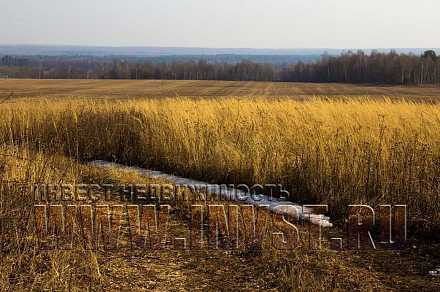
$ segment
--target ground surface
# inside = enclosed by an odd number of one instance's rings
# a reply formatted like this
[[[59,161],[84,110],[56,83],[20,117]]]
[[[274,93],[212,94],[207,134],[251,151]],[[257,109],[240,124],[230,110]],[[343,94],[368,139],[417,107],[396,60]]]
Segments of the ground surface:
[[[400,250],[361,250],[331,251],[327,249],[319,250],[305,247],[292,251],[280,252],[265,250],[230,250],[226,249],[212,250],[160,250],[124,249],[108,252],[98,252],[98,261],[102,278],[100,283],[90,283],[93,288],[107,290],[136,290],[173,291],[281,291],[293,289],[299,291],[345,290],[360,291],[440,291],[440,277],[432,277],[427,273],[440,265],[440,259],[437,253],[438,245],[422,246],[413,242],[411,247]],[[172,209],[168,230],[169,239],[186,237],[190,231],[186,212],[177,206]],[[117,218],[123,218],[122,238],[128,239],[128,226],[127,215],[118,214]],[[306,224],[298,227],[305,246],[309,228]],[[337,228],[333,228],[335,233],[341,231]],[[120,173],[126,172],[121,169]],[[116,201],[112,204],[121,203]]]
[[[171,81],[149,80],[34,80],[10,79],[8,80],[0,80],[0,99],[11,96],[18,97],[49,97],[84,96],[104,98],[113,97],[119,98],[130,97],[164,97],[187,96],[204,96],[208,97],[221,96],[264,96],[304,98],[314,96],[349,96],[394,97],[405,97],[413,99],[428,99],[440,97],[440,87],[413,87],[334,84],[290,83],[215,81]]]
[[[331,289],[362,291],[440,291],[440,279],[428,275],[429,269],[440,263],[436,257],[428,254],[428,249],[423,249],[423,254],[417,249],[409,249],[401,251],[347,251],[335,252],[300,249],[294,252],[271,252],[219,250],[194,251],[186,250],[168,250],[158,251],[123,249],[109,252],[98,252],[98,260],[101,277],[100,283],[90,283],[91,289],[120,290],[187,291],[281,291],[287,289],[302,291],[311,291]],[[170,238],[184,237],[189,231],[189,226],[176,213],[172,213],[169,228]]]

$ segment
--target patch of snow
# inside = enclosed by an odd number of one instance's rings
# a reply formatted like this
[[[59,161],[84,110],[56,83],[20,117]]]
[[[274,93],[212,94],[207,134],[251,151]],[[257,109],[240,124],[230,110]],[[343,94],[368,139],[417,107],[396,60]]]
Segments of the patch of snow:
[[[114,168],[122,170],[134,171],[143,176],[155,179],[163,179],[177,185],[184,186],[206,186],[205,190],[210,194],[215,195],[220,195],[225,199],[231,201],[237,201],[243,204],[248,204],[265,207],[274,213],[293,216],[299,219],[300,218],[313,224],[323,227],[331,227],[334,225],[330,222],[330,218],[321,214],[313,214],[311,210],[302,206],[286,201],[281,200],[263,195],[250,196],[245,192],[235,188],[221,189],[216,185],[209,184],[204,182],[177,176],[167,174],[163,172],[150,170],[137,167],[131,167],[120,164],[99,160],[89,163],[92,165],[107,168]]]
[[[429,275],[436,277],[440,277],[440,266],[439,268],[435,269],[437,270],[429,271]]]

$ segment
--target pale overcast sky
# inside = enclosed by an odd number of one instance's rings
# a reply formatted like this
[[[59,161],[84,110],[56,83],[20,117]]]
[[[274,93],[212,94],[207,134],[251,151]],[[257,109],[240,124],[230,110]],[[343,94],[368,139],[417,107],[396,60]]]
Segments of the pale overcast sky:
[[[365,48],[440,47],[440,0],[434,0],[289,0],[79,0],[0,0],[0,44],[48,44],[126,46],[160,46],[252,48]]]

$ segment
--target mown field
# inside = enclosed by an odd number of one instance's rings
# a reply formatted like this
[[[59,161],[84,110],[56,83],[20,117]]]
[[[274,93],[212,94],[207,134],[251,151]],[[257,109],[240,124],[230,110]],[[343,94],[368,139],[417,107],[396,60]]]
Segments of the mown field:
[[[123,98],[148,97],[154,98],[161,97],[177,97],[181,96],[190,97],[262,96],[275,97],[287,97],[299,99],[307,99],[314,96],[333,97],[347,96],[351,97],[368,96],[372,98],[381,98],[385,97],[398,99],[405,98],[415,100],[436,101],[440,94],[440,87],[411,87],[379,85],[368,85],[332,84],[295,83],[251,82],[227,81],[178,81],[156,80],[30,80],[14,79],[0,80],[0,98],[10,97],[44,97],[48,98],[65,97]]]
[[[329,204],[332,220],[343,226],[344,213],[348,204],[408,204],[411,239],[427,242],[438,240],[440,225],[439,203],[440,181],[440,106],[435,103],[414,102],[429,92],[434,99],[437,88],[363,87],[343,85],[199,82],[142,81],[38,81],[9,80],[0,82],[2,92],[14,91],[14,95],[0,103],[0,180],[28,182],[78,181],[91,182],[137,180],[141,178],[105,172],[86,165],[91,160],[100,159],[149,168],[215,183],[282,184],[290,193],[290,199],[295,202]],[[239,277],[250,277],[243,272],[256,273],[265,281],[251,283],[254,288],[269,283],[265,288],[306,290],[310,288],[363,290],[392,288],[433,289],[439,284],[426,276],[428,270],[440,260],[429,251],[415,251],[400,258],[391,253],[357,256],[310,251],[290,256],[288,261],[282,256],[262,254],[241,261],[258,270],[249,270],[235,261]],[[79,250],[62,253],[37,253],[32,248],[32,236],[26,235],[18,245],[6,242],[8,252],[2,259],[2,278],[0,284],[3,288],[22,287],[31,280],[35,287],[67,289],[73,285],[78,289],[90,282],[109,288],[115,280],[106,278],[110,272],[106,255]],[[32,203],[28,197],[2,192],[2,218],[17,212]],[[216,260],[207,262],[214,267],[233,263],[222,254],[216,254]],[[270,271],[281,266],[281,276],[270,282]],[[184,258],[187,273],[194,272],[193,259]],[[362,96],[362,87],[376,92],[377,96]],[[364,282],[349,280],[363,274]],[[344,95],[344,99],[325,98],[333,95]],[[304,96],[306,101],[293,98],[274,98]],[[387,89],[392,93],[377,100]],[[162,84],[164,91],[152,84]],[[198,276],[209,282],[208,276]],[[224,96],[217,100],[211,96]]]

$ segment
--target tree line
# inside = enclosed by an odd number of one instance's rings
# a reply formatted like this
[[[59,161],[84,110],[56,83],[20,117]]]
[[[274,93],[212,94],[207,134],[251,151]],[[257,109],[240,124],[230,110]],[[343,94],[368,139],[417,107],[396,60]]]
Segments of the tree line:
[[[430,50],[419,56],[408,54],[397,54],[396,52],[384,53],[373,52],[369,54],[359,51],[355,53],[349,52],[336,57],[328,56],[324,56],[319,62],[308,64],[297,63],[289,66],[282,71],[282,79],[291,81],[302,82],[332,82],[355,83],[374,83],[397,84],[411,84],[415,85],[432,84],[440,84],[440,61],[434,51]]]
[[[368,54],[361,51],[344,53],[337,56],[323,55],[319,60],[312,62],[299,62],[288,64],[259,63],[247,60],[232,63],[224,62],[212,62],[205,60],[188,60],[175,58],[168,62],[154,62],[149,59],[112,57],[102,58],[93,57],[43,56],[4,56],[0,58],[0,72],[18,78],[67,79],[158,79],[181,80],[216,80],[249,81],[311,82],[372,83],[413,85],[434,84],[440,84],[440,60],[434,51],[430,50],[420,56],[412,54],[398,54],[393,51],[386,53],[373,52]]]

